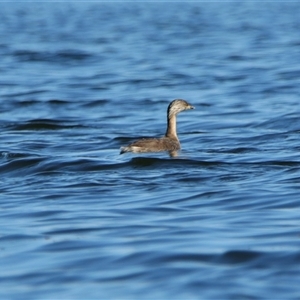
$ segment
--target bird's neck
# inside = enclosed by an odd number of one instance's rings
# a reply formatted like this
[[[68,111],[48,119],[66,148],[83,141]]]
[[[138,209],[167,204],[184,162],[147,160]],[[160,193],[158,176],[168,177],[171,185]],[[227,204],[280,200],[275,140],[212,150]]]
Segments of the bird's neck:
[[[169,117],[168,120],[167,124],[167,128],[165,136],[171,138],[178,140],[176,129],[176,115],[173,115]]]

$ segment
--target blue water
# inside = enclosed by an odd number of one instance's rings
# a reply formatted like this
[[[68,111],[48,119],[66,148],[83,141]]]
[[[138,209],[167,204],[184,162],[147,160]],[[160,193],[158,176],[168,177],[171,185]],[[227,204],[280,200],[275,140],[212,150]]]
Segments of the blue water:
[[[1,136],[0,159],[0,296],[4,299],[300,299],[299,279],[300,275],[300,153],[300,2],[266,2],[239,2],[159,3],[98,3],[0,2],[0,118]],[[170,158],[167,153],[131,154],[119,155],[119,148],[140,137],[164,135],[167,105],[175,98],[184,98],[197,108],[178,115],[178,134],[183,148],[178,157]]]

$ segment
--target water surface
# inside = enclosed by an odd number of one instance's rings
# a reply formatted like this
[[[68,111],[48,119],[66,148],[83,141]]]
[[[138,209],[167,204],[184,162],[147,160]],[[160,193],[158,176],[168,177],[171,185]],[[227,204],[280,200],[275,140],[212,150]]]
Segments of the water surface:
[[[0,297],[7,299],[142,299],[299,299],[300,253],[299,217],[300,167],[299,117],[300,51],[300,6],[298,2],[154,3],[17,3],[0,3],[0,117],[2,140],[0,151],[0,220],[1,224],[0,239]],[[164,135],[167,105],[175,98],[184,98],[197,108],[178,115],[178,133],[183,149],[177,158],[170,158],[167,153],[129,154],[119,155],[119,148],[139,137]]]

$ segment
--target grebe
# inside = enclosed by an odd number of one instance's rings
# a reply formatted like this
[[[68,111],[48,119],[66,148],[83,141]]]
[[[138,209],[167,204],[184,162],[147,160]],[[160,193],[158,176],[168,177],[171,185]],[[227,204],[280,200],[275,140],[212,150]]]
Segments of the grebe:
[[[180,143],[177,135],[176,128],[176,115],[180,112],[185,110],[194,109],[194,107],[186,101],[182,99],[175,99],[169,104],[167,112],[167,128],[165,136],[161,138],[145,138],[138,140],[127,146],[121,148],[120,154],[128,152],[139,153],[168,151],[171,156],[176,156],[179,149],[180,151]]]

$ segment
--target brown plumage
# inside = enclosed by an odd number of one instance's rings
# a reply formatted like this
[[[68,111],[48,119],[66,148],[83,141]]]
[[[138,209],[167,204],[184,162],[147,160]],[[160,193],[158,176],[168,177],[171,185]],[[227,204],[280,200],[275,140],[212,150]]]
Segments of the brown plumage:
[[[150,152],[154,152],[169,151],[171,156],[176,156],[176,151],[180,150],[180,144],[179,140],[177,136],[176,125],[176,115],[180,112],[185,110],[194,109],[194,107],[184,100],[180,99],[175,99],[169,104],[167,112],[167,128],[165,136],[161,138],[146,138],[138,140],[127,146],[121,148],[121,154],[128,152],[141,153]]]

